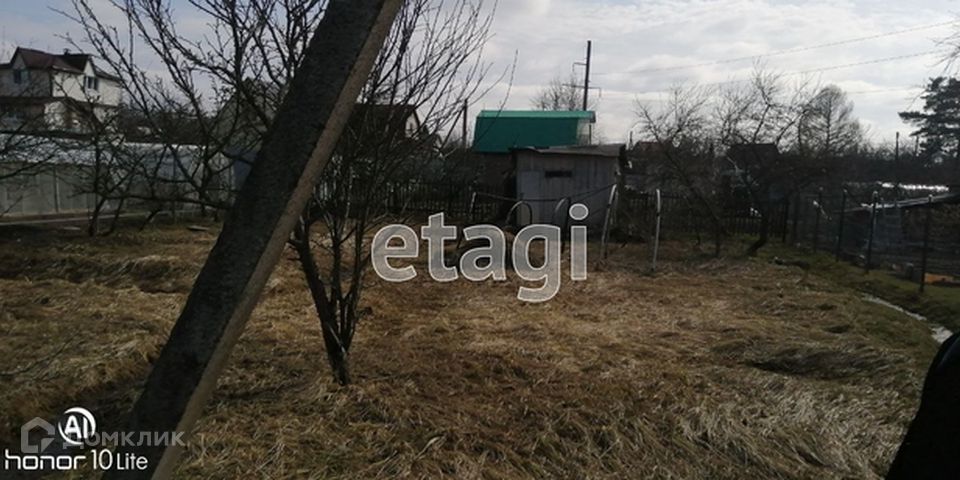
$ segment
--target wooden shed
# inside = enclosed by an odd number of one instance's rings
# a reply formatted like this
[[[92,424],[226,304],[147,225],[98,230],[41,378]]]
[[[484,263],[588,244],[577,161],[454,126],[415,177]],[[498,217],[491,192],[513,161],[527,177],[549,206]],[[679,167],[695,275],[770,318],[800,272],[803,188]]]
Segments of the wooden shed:
[[[592,126],[596,121],[596,113],[591,111],[485,110],[480,112],[476,119],[472,151],[478,156],[475,168],[477,181],[488,188],[499,189],[514,175],[513,149],[536,148],[543,149],[552,147],[589,144]],[[509,196],[513,195],[513,187],[503,189],[500,193]]]
[[[516,166],[517,197],[527,201],[532,211],[532,217],[525,207],[521,209],[517,222],[522,225],[533,223],[553,223],[561,226],[565,224],[565,217],[568,207],[556,208],[561,199],[567,198],[573,203],[583,203],[590,209],[590,215],[584,223],[592,227],[602,226],[611,188],[618,183],[621,162],[625,154],[625,146],[620,144],[595,145],[545,148],[526,148],[513,150]]]

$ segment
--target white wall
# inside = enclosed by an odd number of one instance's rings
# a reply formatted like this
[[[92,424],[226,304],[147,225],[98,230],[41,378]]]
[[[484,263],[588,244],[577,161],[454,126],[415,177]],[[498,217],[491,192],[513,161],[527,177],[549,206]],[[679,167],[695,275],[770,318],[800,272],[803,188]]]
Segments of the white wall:
[[[90,170],[95,158],[94,151],[78,142],[77,148],[70,148],[70,144],[51,143],[13,153],[11,157],[0,158],[0,175],[7,169],[17,168],[24,163],[35,163],[35,168],[18,175],[0,180],[0,221],[12,218],[76,213],[90,211],[95,200],[92,194],[80,193],[90,190],[91,174]],[[195,199],[199,196],[193,186],[199,179],[201,167],[196,160],[199,146],[173,146],[178,152],[178,160],[171,155],[166,145],[129,143],[123,146],[122,157],[110,156],[101,160],[112,175],[125,178],[132,175],[133,190],[147,197],[152,192],[168,198],[188,198]],[[212,197],[228,202],[234,189],[233,172],[226,157],[218,156],[213,163],[213,168],[221,172],[207,192]],[[125,210],[142,211],[150,206],[142,201],[134,198],[125,203]],[[184,173],[175,161],[183,162],[183,168],[195,178],[193,182],[186,180]],[[175,208],[182,209],[190,204],[180,204]],[[109,203],[108,210],[115,204]]]
[[[412,137],[416,134],[420,127],[420,124],[415,114],[411,116],[407,118],[405,125],[405,133],[407,137]]]
[[[83,74],[79,74],[64,72],[54,72],[52,76],[53,82],[53,96],[58,97],[62,96],[85,102],[99,103],[108,106],[116,106],[120,104],[121,91],[120,86],[115,82],[101,78],[97,89],[89,89],[85,88],[86,77],[94,77],[95,73],[90,63],[88,63],[86,70]]]
[[[81,181],[82,176],[74,166],[52,166],[40,172],[30,175],[24,175],[0,181],[0,217],[40,216],[88,212],[93,207],[95,199],[93,195],[79,193],[76,187]]]
[[[118,106],[121,100],[121,89],[118,83],[103,78],[99,78],[99,85],[97,90],[84,88],[85,77],[96,75],[91,62],[87,64],[85,73],[74,73],[52,70],[43,71],[39,70],[25,70],[22,60],[18,57],[14,61],[12,68],[0,71],[0,96],[49,97],[67,97],[82,101],[88,101],[110,106]],[[24,82],[18,84],[14,82],[14,70],[21,70],[26,77]]]
[[[22,60],[18,57],[14,61],[12,69],[0,71],[0,96],[15,96],[44,97],[49,96],[51,91],[50,84],[50,79],[46,72],[25,70]],[[21,70],[25,72],[26,77],[22,83],[18,84],[14,82],[13,70]]]

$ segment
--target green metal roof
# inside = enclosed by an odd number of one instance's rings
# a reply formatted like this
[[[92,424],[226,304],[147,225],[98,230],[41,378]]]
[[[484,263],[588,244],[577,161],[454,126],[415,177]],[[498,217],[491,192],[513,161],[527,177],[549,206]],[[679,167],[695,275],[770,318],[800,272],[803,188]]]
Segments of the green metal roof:
[[[478,118],[567,118],[588,119],[592,121],[595,119],[595,112],[591,111],[558,111],[536,110],[529,111],[525,110],[484,110],[479,113]]]
[[[578,133],[581,122],[595,122],[595,113],[591,111],[519,111],[485,110],[478,115],[474,134],[474,150],[481,153],[508,153],[510,149],[527,147],[542,148],[575,145],[579,143]]]

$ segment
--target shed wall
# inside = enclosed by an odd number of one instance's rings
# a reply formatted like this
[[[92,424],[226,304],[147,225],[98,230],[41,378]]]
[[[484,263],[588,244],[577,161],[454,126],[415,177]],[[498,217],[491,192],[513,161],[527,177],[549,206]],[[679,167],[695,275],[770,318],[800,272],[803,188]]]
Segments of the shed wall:
[[[590,215],[584,223],[589,226],[598,228],[602,226],[611,186],[617,182],[618,158],[581,155],[543,155],[532,152],[519,152],[518,156],[517,169],[517,189],[518,197],[531,200],[571,198],[574,203],[583,203],[590,209]],[[521,207],[520,221],[521,225],[533,223],[551,223],[564,226],[568,207],[562,207],[554,219],[554,213],[559,201],[531,201],[532,219],[525,208]]]

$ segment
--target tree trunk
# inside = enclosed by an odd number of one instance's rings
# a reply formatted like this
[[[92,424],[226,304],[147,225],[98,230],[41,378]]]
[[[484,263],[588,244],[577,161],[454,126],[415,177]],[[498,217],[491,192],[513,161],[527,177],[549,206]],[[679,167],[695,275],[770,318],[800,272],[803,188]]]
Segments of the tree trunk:
[[[336,313],[331,302],[324,294],[322,299],[314,295],[313,299],[320,322],[326,352],[334,379],[339,385],[347,385],[351,383],[349,371],[349,352],[338,331]],[[314,292],[315,285],[310,285],[310,291]],[[315,281],[308,280],[308,283],[318,283]]]
[[[722,226],[720,222],[716,219],[714,219],[714,258],[720,258],[721,254],[722,246]]]
[[[156,207],[152,208],[148,215],[139,227],[139,231],[144,231],[149,224],[153,221],[156,216],[160,213],[162,206],[160,207]]]
[[[346,385],[350,383],[348,355],[348,349],[341,338],[338,326],[336,309],[330,296],[326,292],[312,253],[309,240],[310,229],[306,227],[297,232],[295,244],[298,254],[298,258],[306,279],[320,324],[328,359],[335,381],[341,385]]]
[[[327,346],[328,356],[334,377],[334,380],[339,384],[343,386],[349,385],[351,381],[349,370],[348,352],[341,350],[332,350]]]
[[[125,196],[119,200],[109,227],[107,231],[102,234],[104,236],[108,236],[113,234],[118,228],[122,210],[125,202]]]
[[[96,200],[93,210],[91,212],[88,224],[87,233],[89,237],[94,237],[98,236],[100,231],[99,226],[100,219],[102,215],[102,212],[107,202],[107,199],[101,197]]]
[[[761,220],[759,236],[757,240],[748,248],[747,253],[748,256],[756,256],[759,250],[768,243],[769,237],[769,218],[770,214],[767,208],[765,207],[759,209]]]

